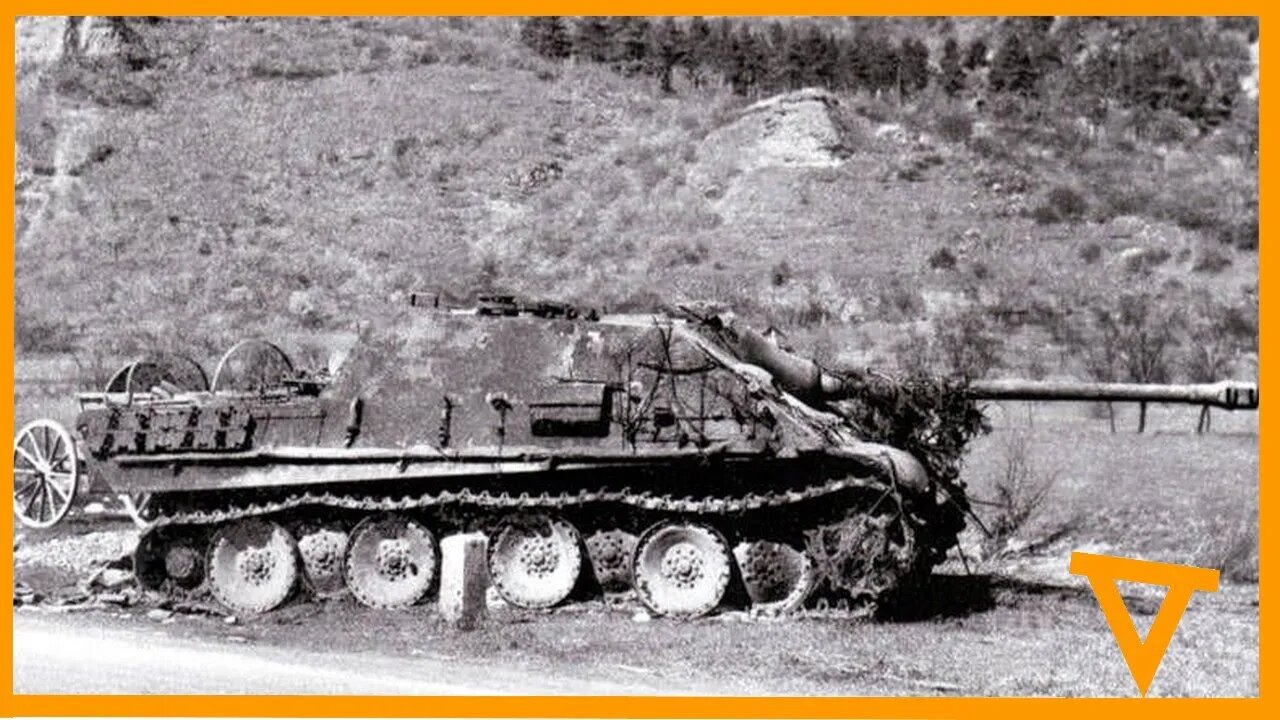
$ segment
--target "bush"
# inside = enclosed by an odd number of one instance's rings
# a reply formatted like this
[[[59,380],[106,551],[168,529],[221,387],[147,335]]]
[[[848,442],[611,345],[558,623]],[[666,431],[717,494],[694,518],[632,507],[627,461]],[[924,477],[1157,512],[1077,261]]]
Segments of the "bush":
[[[1166,205],[1160,214],[1180,227],[1188,230],[1203,231],[1220,225],[1217,210],[1217,199],[1204,195],[1179,195]]]
[[[1088,208],[1087,202],[1082,194],[1069,186],[1059,185],[1050,190],[1042,204],[1033,209],[1032,216],[1039,224],[1051,224],[1059,222],[1074,222],[1082,219]]]
[[[879,312],[879,319],[894,322],[917,319],[923,314],[925,307],[923,298],[916,287],[897,278],[893,278],[878,292],[877,305]]]
[[[794,272],[787,261],[783,260],[772,267],[771,272],[771,284],[775,287],[781,287],[789,283],[794,276]]]
[[[72,61],[66,61],[56,67],[52,75],[55,89],[58,94],[79,100],[92,102],[103,107],[148,108],[155,104],[155,95],[152,90],[128,79],[120,71],[107,68],[100,70],[81,66]]]
[[[1220,272],[1232,264],[1232,260],[1226,255],[1219,250],[1212,248],[1206,248],[1199,256],[1193,266],[1192,270],[1196,272],[1215,274]]]
[[[963,111],[942,112],[934,121],[934,130],[943,140],[953,143],[966,143],[972,138],[973,130],[973,118],[967,113]]]
[[[1085,264],[1094,264],[1101,258],[1102,252],[1101,246],[1096,242],[1090,242],[1079,249],[1079,257]]]
[[[931,269],[938,270],[950,270],[955,268],[957,264],[957,258],[947,247],[941,247],[931,254],[928,259],[928,265]]]
[[[939,354],[947,372],[954,376],[966,379],[982,378],[1000,363],[1003,347],[1003,340],[991,330],[988,320],[981,310],[970,308],[946,317],[938,318],[936,336]]]
[[[28,319],[22,312],[15,317],[15,345],[18,350],[36,353],[65,353],[74,350],[76,346],[76,333],[68,321],[54,320]]]
[[[1259,546],[1256,527],[1251,522],[1242,524],[1238,529],[1227,535],[1209,540],[1199,553],[1200,557],[1198,564],[1219,569],[1225,579],[1238,583],[1257,583],[1259,575]]]
[[[1218,231],[1218,238],[1223,244],[1232,246],[1241,250],[1256,250],[1258,246],[1259,232],[1257,214],[1242,219],[1231,221]]]
[[[1012,158],[1012,153],[1007,145],[990,136],[981,136],[972,139],[970,146],[973,151],[980,156],[990,160],[1007,161]]]
[[[1130,178],[1098,182],[1093,184],[1096,201],[1093,217],[1101,223],[1116,217],[1145,214],[1149,213],[1155,196],[1153,191],[1135,182]]]
[[[1038,470],[1031,458],[1026,433],[1014,431],[1010,433],[1005,447],[1003,467],[995,482],[996,497],[993,502],[997,509],[994,517],[989,521],[992,545],[999,544],[1015,536],[1042,507],[1057,478],[1057,473],[1045,474]]]

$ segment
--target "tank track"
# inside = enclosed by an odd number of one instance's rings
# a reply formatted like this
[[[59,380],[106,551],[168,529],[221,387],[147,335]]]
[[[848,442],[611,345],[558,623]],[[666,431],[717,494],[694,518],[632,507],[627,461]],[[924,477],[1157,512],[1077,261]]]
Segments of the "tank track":
[[[651,511],[692,514],[727,514],[788,505],[829,495],[856,488],[872,489],[886,487],[881,483],[863,478],[842,478],[797,490],[740,496],[692,498],[624,490],[531,495],[462,490],[455,492],[425,493],[415,496],[373,498],[331,493],[305,493],[280,500],[218,510],[199,510],[154,517],[153,526],[219,524],[227,521],[274,514],[303,507],[326,507],[345,510],[394,512],[450,505],[472,506],[490,509],[527,509],[556,510],[601,503],[614,503]]]
[[[895,484],[875,477],[848,476],[773,492],[698,497],[638,491],[628,489],[529,494],[465,489],[396,497],[330,492],[306,492],[272,500],[216,508],[174,509],[151,518],[151,533],[165,529],[214,528],[237,520],[283,517],[290,512],[320,509],[364,513],[399,513],[431,509],[478,509],[484,512],[525,511],[552,513],[585,509],[598,505],[668,515],[721,520],[732,526],[734,518],[758,511],[776,511],[812,501],[828,501],[846,492],[878,497],[870,506],[851,504],[845,517],[828,518],[826,523],[802,524],[794,534],[815,566],[814,590],[804,607],[787,609],[789,615],[821,618],[862,617],[875,611],[898,590],[909,588],[937,562],[933,546],[949,547],[951,542],[933,536],[923,543],[917,535],[944,530],[912,510],[913,503],[904,499]],[[875,561],[838,556],[840,546],[858,556],[874,523],[866,521],[881,506],[878,529],[897,523],[896,540],[890,554],[877,554]],[[886,531],[872,538],[871,543],[881,542],[888,548],[890,533]]]

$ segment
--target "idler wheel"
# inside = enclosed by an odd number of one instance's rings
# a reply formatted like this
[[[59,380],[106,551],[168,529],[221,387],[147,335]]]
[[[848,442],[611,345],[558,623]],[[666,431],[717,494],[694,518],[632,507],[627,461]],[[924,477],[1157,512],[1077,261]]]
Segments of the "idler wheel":
[[[20,523],[30,528],[48,528],[60,521],[69,510],[79,483],[79,464],[73,440],[67,430],[56,421],[41,419],[27,424],[16,435],[14,443],[14,512]]]
[[[604,592],[623,592],[631,588],[633,575],[632,566],[637,539],[634,534],[617,529],[598,531],[587,537],[585,543],[595,577]]]
[[[301,561],[304,581],[316,597],[327,598],[341,595],[346,588],[343,567],[349,545],[349,534],[337,523],[307,523],[297,527],[294,532]]]
[[[344,566],[345,579],[348,587],[359,602],[370,607],[387,609],[409,607],[420,601],[428,593],[438,568],[438,546],[431,532],[417,521],[401,516],[371,516],[360,522],[352,532]]]
[[[251,518],[230,523],[220,528],[212,537],[207,558],[207,572],[210,589],[217,600],[233,611],[249,614],[264,613],[281,605],[293,590],[298,576],[296,544],[288,532],[278,524],[266,520]]]
[[[141,535],[133,556],[134,573],[141,587],[148,590],[179,595],[196,588],[203,582],[205,575],[205,535],[201,530],[180,526],[163,526],[149,529]]]
[[[800,608],[813,589],[815,578],[812,561],[805,553],[786,544],[765,541],[739,543],[734,549],[734,556],[740,570],[746,591],[753,610],[771,614],[786,613]]]
[[[718,606],[727,589],[733,560],[726,541],[720,533],[711,527],[697,523],[663,522],[648,529],[639,539],[634,560],[635,585],[640,600],[655,614],[679,618],[693,618],[706,614]]]
[[[566,520],[540,515],[513,517],[505,522],[490,546],[488,561],[492,583],[502,597],[510,604],[520,608],[535,609],[552,607],[565,600],[577,584],[582,569],[581,541],[578,531]]]

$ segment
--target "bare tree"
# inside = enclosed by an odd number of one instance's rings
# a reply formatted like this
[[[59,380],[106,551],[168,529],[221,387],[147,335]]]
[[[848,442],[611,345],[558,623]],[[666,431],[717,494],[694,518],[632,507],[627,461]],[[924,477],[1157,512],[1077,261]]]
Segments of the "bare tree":
[[[1143,291],[1122,295],[1113,303],[1095,306],[1092,313],[1094,342],[1086,358],[1086,367],[1095,379],[1108,382],[1123,381],[1142,383],[1162,383],[1171,381],[1178,335],[1184,323],[1181,311],[1161,304],[1157,296]],[[1144,401],[1140,404],[1138,432],[1146,430],[1147,405]],[[1111,425],[1114,433],[1114,412],[1110,411]]]

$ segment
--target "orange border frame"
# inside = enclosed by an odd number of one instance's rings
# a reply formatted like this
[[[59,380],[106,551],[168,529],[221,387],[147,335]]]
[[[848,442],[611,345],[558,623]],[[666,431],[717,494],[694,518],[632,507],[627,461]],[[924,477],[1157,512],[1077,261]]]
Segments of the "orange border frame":
[[[1131,717],[1274,716],[1274,672],[1276,652],[1271,605],[1260,602],[1259,698],[1240,699],[891,698],[601,697],[562,696],[506,697],[232,696],[66,696],[12,695],[12,597],[0,592],[0,644],[11,649],[0,656],[0,711],[7,716],[134,716],[473,717],[831,718],[884,716],[939,717],[971,716],[1020,718],[1030,714],[1043,717],[1071,717],[1122,713]],[[591,2],[580,0],[520,3],[489,0],[449,0],[431,3],[381,0],[347,3],[332,0],[196,3],[179,0],[96,2],[18,0],[0,31],[0,42],[4,47],[2,78],[8,109],[0,121],[8,138],[15,133],[15,17],[21,15],[107,14],[201,15],[206,14],[289,15],[412,15],[416,14],[493,15],[561,14],[712,15],[832,15],[849,13],[934,15],[1121,14],[1144,15],[1254,15],[1259,17],[1263,59],[1277,46],[1262,29],[1271,14],[1262,2],[1165,0],[1122,3],[1072,0],[1053,2],[971,2],[920,0],[870,12],[858,3],[806,0],[787,2],[744,0],[677,2],[670,0]],[[1260,600],[1270,575],[1280,532],[1269,527],[1276,515],[1276,494],[1260,481],[1268,475],[1280,450],[1259,442]],[[14,299],[14,246],[9,242],[0,253],[1,346],[0,385],[12,388]],[[1274,347],[1274,323],[1268,322],[1267,284],[1278,274],[1269,244],[1260,244],[1260,359]],[[1269,201],[1278,164],[1265,155],[1260,166],[1260,193],[1263,227],[1274,227],[1274,205]],[[13,396],[9,396],[10,411],[0,416],[0,438],[13,436]],[[13,190],[6,183],[3,207],[7,227],[13,228]],[[12,583],[12,555],[0,562],[0,589]],[[1260,146],[1274,147],[1277,129],[1260,123]],[[14,167],[13,145],[0,142],[0,167]],[[1262,437],[1273,436],[1271,415],[1264,409],[1259,419]],[[1260,96],[1260,115],[1269,118],[1276,104],[1270,95]],[[0,536],[12,533],[13,515],[0,512]],[[1259,382],[1267,386],[1275,376],[1272,367],[1261,363]]]

